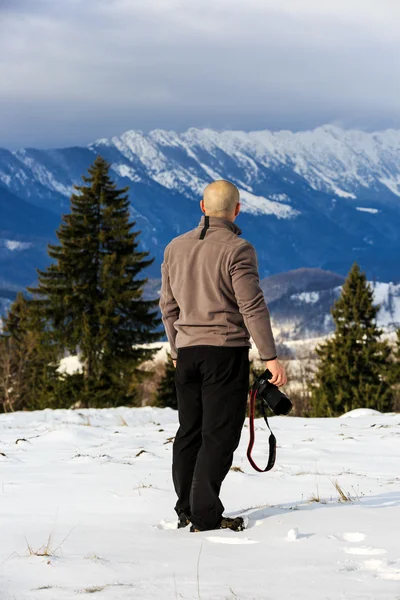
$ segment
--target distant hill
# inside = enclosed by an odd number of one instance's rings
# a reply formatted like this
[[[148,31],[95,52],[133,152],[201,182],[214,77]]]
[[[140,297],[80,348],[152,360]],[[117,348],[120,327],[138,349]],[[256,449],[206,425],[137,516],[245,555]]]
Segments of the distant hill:
[[[331,307],[340,294],[344,278],[336,273],[317,269],[303,269],[277,274],[260,281],[271,315],[275,335],[278,342],[283,344],[288,340],[298,340],[318,337],[326,335],[333,331],[333,323],[330,313]],[[381,305],[378,317],[378,324],[387,332],[394,331],[396,327],[400,327],[400,284],[396,284],[381,282],[370,282],[374,292],[375,303]],[[159,298],[161,284],[161,278],[150,278],[144,288],[144,299],[155,299]],[[15,298],[16,290],[5,290],[0,288],[0,317],[9,306],[11,302]]]
[[[319,269],[302,268],[296,270],[278,274],[262,279],[260,284],[270,311],[274,330],[279,341],[306,339],[326,335],[333,331],[333,322],[330,311],[335,301],[340,295],[344,277],[336,273]],[[389,332],[400,326],[400,284],[381,282],[369,282],[373,289],[375,303],[381,305],[378,317],[378,325]],[[146,297],[153,298],[158,297],[161,284],[161,279],[150,280],[146,288]]]
[[[263,279],[260,283],[270,310],[275,330],[280,340],[313,338],[333,332],[334,326],[330,312],[331,308],[340,295],[344,278],[336,273],[323,271],[319,269],[300,269],[276,275]],[[381,282],[369,282],[373,290],[375,304],[380,305],[380,310],[378,314],[378,325],[389,332],[400,326],[400,284]]]
[[[260,281],[260,285],[263,290],[266,301],[270,303],[282,297],[300,292],[327,290],[334,288],[343,284],[345,278],[338,274],[320,269],[304,268],[295,270],[270,276]]]

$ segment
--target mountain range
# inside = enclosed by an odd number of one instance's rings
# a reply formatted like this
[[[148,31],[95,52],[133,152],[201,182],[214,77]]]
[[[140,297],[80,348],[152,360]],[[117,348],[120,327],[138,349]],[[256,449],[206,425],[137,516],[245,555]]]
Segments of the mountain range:
[[[148,132],[132,131],[107,139],[100,139],[88,146],[45,150],[28,148],[13,152],[0,148],[0,296],[4,297],[34,282],[37,268],[43,268],[48,262],[46,246],[55,241],[55,232],[62,214],[69,211],[69,200],[74,184],[78,184],[97,155],[103,156],[111,165],[111,173],[120,187],[129,186],[132,216],[140,233],[141,250],[148,250],[155,260],[147,272],[151,289],[156,290],[165,245],[174,237],[197,226],[202,215],[198,204],[205,186],[214,179],[226,178],[235,183],[240,190],[241,210],[236,222],[257,250],[260,278],[272,285],[271,276],[303,268],[333,272],[337,278],[345,276],[354,261],[358,261],[370,280],[394,285],[400,280],[400,131],[392,130],[371,133],[344,129],[329,125],[309,131],[298,132],[284,131],[218,131],[192,128],[183,133],[159,130]]]

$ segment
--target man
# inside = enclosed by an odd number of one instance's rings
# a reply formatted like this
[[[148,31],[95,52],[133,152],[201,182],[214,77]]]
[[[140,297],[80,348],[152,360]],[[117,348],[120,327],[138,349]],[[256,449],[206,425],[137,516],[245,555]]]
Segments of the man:
[[[219,497],[221,485],[232,464],[233,454],[239,443],[245,417],[249,385],[249,352],[251,336],[263,361],[272,374],[271,382],[280,387],[287,382],[283,366],[279,363],[268,310],[259,282],[258,267],[255,249],[249,242],[238,237],[243,233],[234,221],[240,211],[239,190],[231,183],[222,179],[206,186],[200,208],[204,214],[197,228],[175,238],[166,246],[162,266],[162,284],[159,304],[174,363],[180,426],[173,445],[173,482],[178,498],[175,509],[178,515],[178,528],[191,524],[191,532],[222,528],[241,530],[245,527],[242,517],[231,519],[223,516],[224,508]]]

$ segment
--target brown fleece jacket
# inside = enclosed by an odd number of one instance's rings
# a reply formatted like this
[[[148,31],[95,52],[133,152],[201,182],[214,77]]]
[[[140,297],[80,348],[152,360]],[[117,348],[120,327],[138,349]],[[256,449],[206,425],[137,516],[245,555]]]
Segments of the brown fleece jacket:
[[[166,246],[162,266],[162,284],[159,304],[163,322],[171,349],[172,359],[177,358],[179,348],[197,345],[223,346],[227,347],[244,346],[251,347],[250,336],[253,340],[263,361],[277,357],[277,352],[271,327],[269,311],[259,284],[258,263],[255,249],[249,242],[238,237],[243,232],[236,224],[224,218],[212,216],[208,217],[203,216],[197,228],[175,238]],[[209,227],[205,227],[208,219]]]

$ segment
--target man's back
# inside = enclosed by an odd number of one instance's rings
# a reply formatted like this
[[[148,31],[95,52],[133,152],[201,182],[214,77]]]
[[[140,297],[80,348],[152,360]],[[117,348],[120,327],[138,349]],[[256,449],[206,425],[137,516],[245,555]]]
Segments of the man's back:
[[[175,238],[166,246],[162,271],[162,286],[160,304],[164,324],[171,346],[172,357],[176,358],[178,348],[199,345],[226,346],[226,347],[251,346],[250,335],[253,339],[263,360],[270,360],[276,357],[276,349],[270,323],[269,312],[260,286],[256,253],[253,246],[246,240],[239,238],[242,232],[236,224],[228,219],[214,216],[207,217],[203,216],[197,228]],[[209,228],[205,227],[208,220]]]
[[[236,531],[242,530],[244,522],[242,517],[233,518],[223,517],[224,508],[219,496],[221,485],[232,464],[233,454],[238,445],[245,417],[249,387],[250,365],[249,356],[250,334],[258,348],[261,358],[266,361],[278,385],[285,382],[284,372],[277,359],[268,310],[259,282],[256,252],[250,243],[238,237],[242,231],[233,223],[240,210],[240,192],[231,182],[220,180],[207,185],[199,207],[207,216],[202,217],[198,227],[174,239],[166,246],[162,268],[162,284],[160,302],[161,314],[170,345],[175,367],[175,383],[178,403],[179,427],[174,441],[172,471],[177,500],[178,527],[185,527],[190,521],[193,532],[227,527]]]

